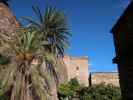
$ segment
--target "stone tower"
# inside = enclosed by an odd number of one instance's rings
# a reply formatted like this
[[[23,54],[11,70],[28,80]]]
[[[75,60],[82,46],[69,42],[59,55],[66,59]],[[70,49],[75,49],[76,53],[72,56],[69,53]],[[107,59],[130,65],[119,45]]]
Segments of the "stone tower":
[[[65,56],[64,58],[64,62],[66,65],[67,73],[68,77],[68,81],[73,78],[77,78],[80,84],[82,84],[86,86],[88,86],[88,57],[85,56],[81,57],[77,57]]]

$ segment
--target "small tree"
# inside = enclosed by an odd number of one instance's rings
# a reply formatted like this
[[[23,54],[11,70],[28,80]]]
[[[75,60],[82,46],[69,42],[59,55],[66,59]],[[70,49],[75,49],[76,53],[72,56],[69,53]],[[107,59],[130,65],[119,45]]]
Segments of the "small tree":
[[[100,85],[94,85],[91,87],[87,87],[83,88],[80,92],[80,100],[121,100],[120,88],[119,90],[119,88],[112,85],[98,84]]]
[[[37,7],[33,8],[38,18],[39,23],[35,23],[37,22],[33,20],[32,21],[29,19],[30,24],[29,27],[20,28],[15,32],[15,36],[12,38],[8,40],[3,38],[0,39],[1,45],[12,51],[12,55],[9,59],[11,60],[11,62],[5,65],[0,64],[0,66],[2,70],[0,70],[0,95],[3,95],[9,92],[10,93],[9,98],[10,96],[10,100],[47,100],[47,96],[51,95],[50,94],[49,87],[50,82],[49,79],[48,74],[46,74],[45,69],[47,69],[47,70],[51,76],[55,79],[56,83],[58,83],[58,79],[56,71],[56,67],[58,66],[58,60],[62,58],[64,54],[64,50],[68,45],[68,40],[70,35],[67,28],[64,14],[60,11],[59,11],[52,7],[47,7],[44,14],[41,13],[39,8]]]
[[[64,100],[65,98],[72,99],[74,95],[75,96],[77,93],[78,90],[79,92],[80,86],[76,78],[71,79],[67,84],[61,84],[58,89],[58,95],[60,100]]]

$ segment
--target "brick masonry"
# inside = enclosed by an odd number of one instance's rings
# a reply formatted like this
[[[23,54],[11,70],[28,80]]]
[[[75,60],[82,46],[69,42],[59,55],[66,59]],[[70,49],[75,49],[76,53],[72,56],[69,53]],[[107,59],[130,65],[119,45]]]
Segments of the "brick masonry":
[[[87,86],[88,86],[88,72],[89,74],[88,69],[88,57],[85,56],[81,57],[77,57],[65,56],[64,58],[64,62],[66,65],[66,67],[67,71],[66,71],[68,74],[67,73],[68,77],[68,81],[71,79],[76,77],[79,81],[79,83],[84,85]]]
[[[90,79],[92,80],[90,80],[92,85],[95,84],[105,83],[106,84],[112,84],[116,86],[119,86],[119,82],[118,73],[116,72],[93,72],[95,73],[91,73],[90,77],[92,77]]]
[[[89,58],[85,56],[79,57],[77,57],[65,56],[64,59],[63,59],[66,66],[66,69],[65,74],[66,72],[68,77],[67,78],[68,82],[71,79],[76,77],[78,79],[79,83],[84,85],[87,86],[91,84],[93,85],[94,84],[98,84],[103,83],[108,84],[112,84],[116,86],[119,86],[119,82],[118,73],[116,72],[97,72],[89,73],[88,59]],[[90,77],[89,75],[90,73]]]

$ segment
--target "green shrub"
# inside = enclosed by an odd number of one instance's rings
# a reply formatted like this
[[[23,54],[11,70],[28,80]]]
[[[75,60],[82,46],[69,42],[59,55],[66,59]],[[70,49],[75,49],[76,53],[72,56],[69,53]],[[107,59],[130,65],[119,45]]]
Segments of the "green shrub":
[[[72,86],[77,87],[79,86],[79,83],[77,79],[76,78],[72,78],[68,83],[69,84]]]
[[[5,65],[9,63],[9,59],[6,57],[0,54],[0,65]]]
[[[76,95],[76,94],[79,89],[79,87],[80,87],[78,82],[76,78],[71,79],[68,83],[69,84],[61,84],[58,89],[58,94],[59,100],[65,100],[63,99],[68,98],[70,100],[71,100],[74,95]]]
[[[5,95],[1,95],[0,98],[0,100],[9,100],[9,97]]]
[[[91,87],[87,87],[83,88],[80,92],[80,100],[122,100],[120,99],[121,97],[120,89],[119,88],[112,85],[98,84],[100,85],[95,85]]]

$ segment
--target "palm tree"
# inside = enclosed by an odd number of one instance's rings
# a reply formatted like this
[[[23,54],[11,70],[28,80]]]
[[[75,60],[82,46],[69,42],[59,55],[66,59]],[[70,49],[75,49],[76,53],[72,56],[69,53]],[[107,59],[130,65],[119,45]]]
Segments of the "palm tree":
[[[1,65],[2,69],[0,72],[0,94],[11,93],[10,98],[10,100],[47,100],[48,95],[50,95],[50,82],[51,78],[48,76],[50,75],[54,76],[56,83],[58,83],[58,77],[56,72],[56,68],[59,64],[58,61],[64,54],[64,50],[67,45],[69,36],[68,30],[66,25],[65,18],[62,12],[55,9],[51,7],[47,7],[47,8],[44,15],[41,14],[39,9],[37,8],[39,7],[34,7],[36,8],[33,8],[39,18],[40,23],[36,23],[35,21],[31,20],[28,17],[28,21],[32,23],[29,27],[25,28],[19,28],[16,32],[14,38],[11,38],[9,42],[9,40],[4,40],[4,45],[12,51],[12,55],[10,63],[6,65]],[[46,70],[44,69],[48,69],[48,73]]]
[[[69,32],[65,18],[65,16],[63,12],[57,10],[56,8],[52,7],[46,7],[45,9],[45,13],[43,14],[38,6],[34,6],[32,7],[35,14],[38,20],[39,21],[34,21],[34,20],[28,17],[24,17],[24,19],[28,21],[30,26],[32,26],[36,27],[36,28],[39,32],[43,33],[45,37],[43,37],[43,40],[47,41],[48,43],[49,44],[45,45],[45,51],[52,52],[56,56],[58,60],[56,61],[60,64],[62,64],[62,66],[57,68],[57,71],[59,75],[60,76],[62,75],[60,69],[65,70],[65,64],[64,64],[62,59],[64,55],[64,51],[69,45],[69,38],[71,35]],[[55,74],[53,75],[55,76],[54,78],[56,82],[58,81],[56,73],[55,73],[54,68],[50,67],[49,66],[48,70],[50,69],[53,74],[54,72]],[[65,76],[67,79],[67,74],[66,72],[62,72],[64,73],[63,76]],[[61,82],[62,78],[61,77],[58,77],[60,82]],[[53,84],[53,88],[55,87]]]
[[[32,18],[24,17],[25,21],[26,19],[30,24],[30,26],[32,26],[36,27],[38,31],[43,33],[44,35],[43,39],[48,42],[48,45],[46,45],[46,50],[55,54],[58,54],[55,56],[59,56],[63,57],[64,53],[64,48],[67,48],[69,45],[69,38],[71,35],[68,31],[67,24],[65,18],[65,16],[63,12],[59,11],[53,7],[46,7],[44,15],[41,12],[40,8],[38,6],[34,6],[32,7],[34,11],[36,16],[37,16],[38,20],[37,22],[31,19]]]

